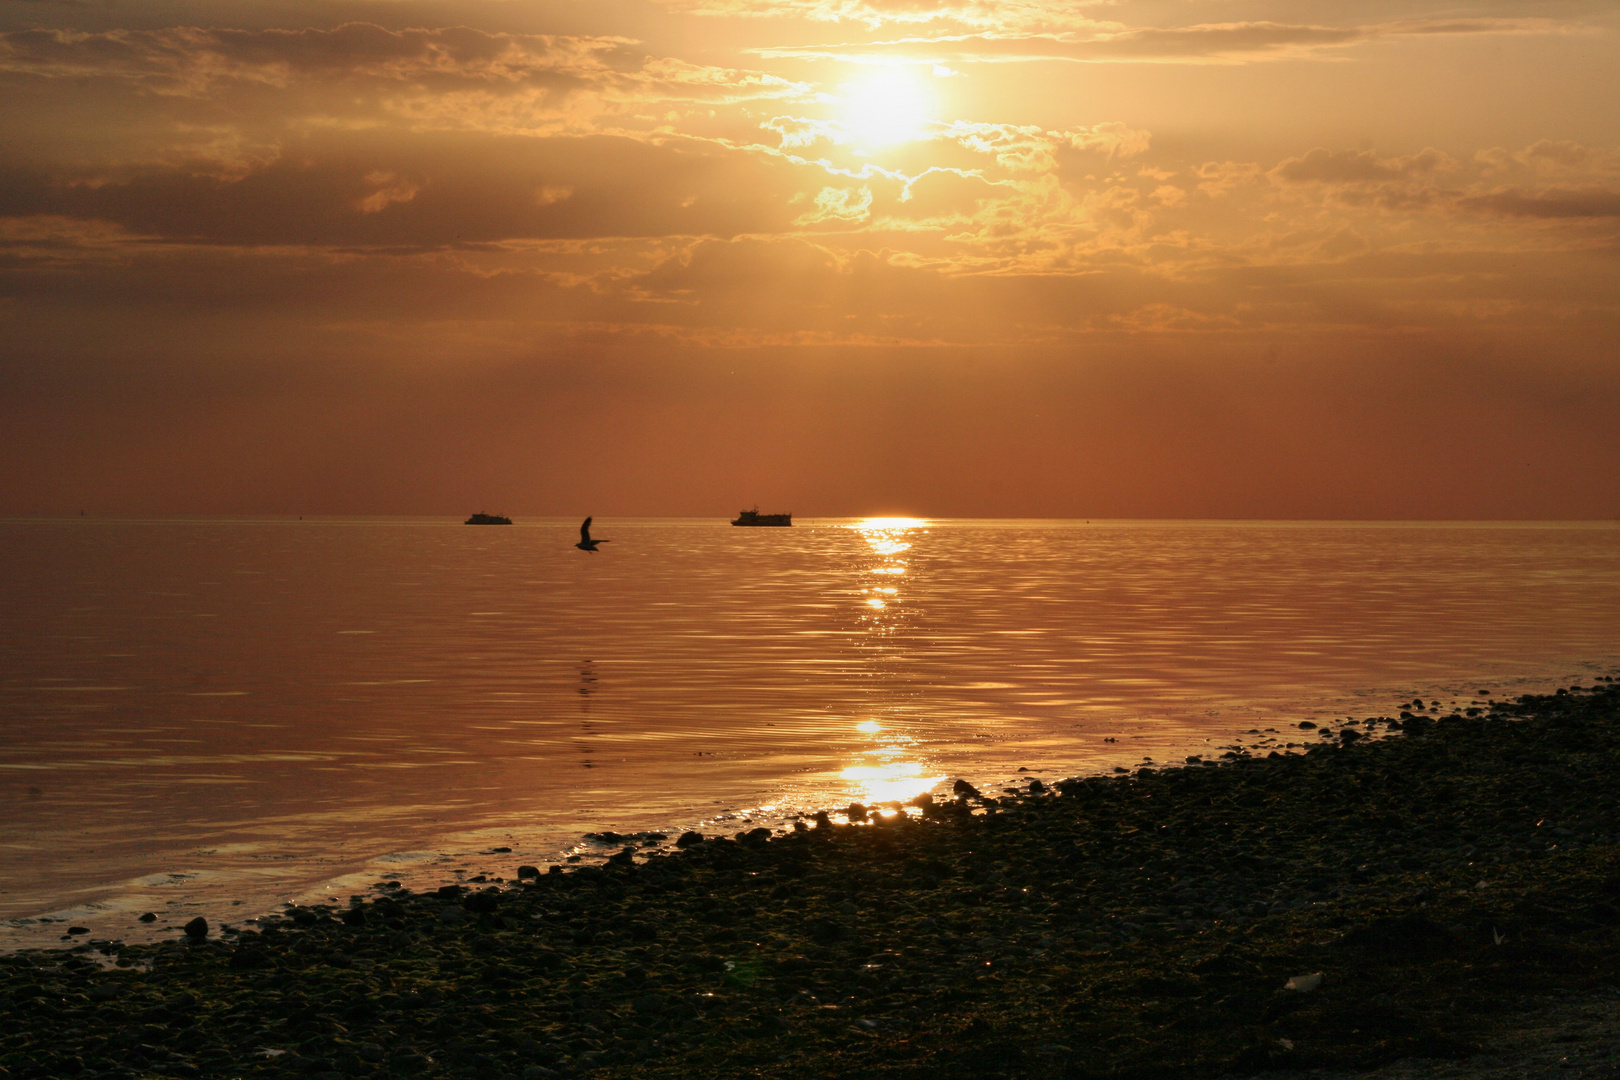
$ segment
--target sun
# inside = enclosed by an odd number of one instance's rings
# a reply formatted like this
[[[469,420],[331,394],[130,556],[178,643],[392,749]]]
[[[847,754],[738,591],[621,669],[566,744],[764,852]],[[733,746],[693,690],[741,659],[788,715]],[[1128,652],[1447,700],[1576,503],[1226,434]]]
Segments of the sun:
[[[840,87],[843,106],[842,124],[857,143],[869,146],[886,146],[914,140],[920,137],[934,107],[933,97],[907,66],[885,66],[873,70],[859,79]]]

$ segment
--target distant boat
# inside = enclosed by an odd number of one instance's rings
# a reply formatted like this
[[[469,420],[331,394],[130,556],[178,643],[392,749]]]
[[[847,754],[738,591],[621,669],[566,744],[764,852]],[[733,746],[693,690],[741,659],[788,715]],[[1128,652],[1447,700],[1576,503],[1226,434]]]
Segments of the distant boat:
[[[508,517],[487,514],[480,512],[472,515],[464,524],[471,525],[512,525],[512,520]]]
[[[757,506],[753,509],[740,511],[738,517],[730,523],[734,526],[769,526],[782,527],[791,526],[792,513],[778,514],[759,514]]]

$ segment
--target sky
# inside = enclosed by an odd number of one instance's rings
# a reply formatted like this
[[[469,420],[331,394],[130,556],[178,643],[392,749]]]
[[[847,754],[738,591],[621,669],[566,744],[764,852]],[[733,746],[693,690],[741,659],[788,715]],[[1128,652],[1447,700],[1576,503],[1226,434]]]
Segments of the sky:
[[[741,506],[813,516],[1605,519],[1620,518],[1620,9],[1609,0],[465,0],[0,0],[0,514],[732,514]]]

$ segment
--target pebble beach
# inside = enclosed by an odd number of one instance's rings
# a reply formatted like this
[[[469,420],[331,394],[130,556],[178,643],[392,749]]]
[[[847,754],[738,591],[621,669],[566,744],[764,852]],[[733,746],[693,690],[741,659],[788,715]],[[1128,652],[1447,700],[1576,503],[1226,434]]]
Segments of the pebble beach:
[[[542,1080],[553,1077],[1204,1077],[1288,1073],[1405,1075],[1425,1061],[1448,1076],[1511,1075],[1519,1052],[1518,1075],[1612,1076],[1620,1067],[1611,1034],[1620,957],[1619,686],[1607,679],[1438,717],[1416,703],[1387,717],[1303,732],[1311,748],[1016,786],[885,806],[831,808],[784,831],[683,837],[674,850],[633,837],[604,865],[565,869],[492,865],[461,883],[416,893],[384,880],[342,905],[295,907],[228,930],[196,924],[161,945],[92,941],[0,957],[0,1077],[425,1077]],[[1553,1031],[1537,1045],[1502,1049],[1515,1032]]]

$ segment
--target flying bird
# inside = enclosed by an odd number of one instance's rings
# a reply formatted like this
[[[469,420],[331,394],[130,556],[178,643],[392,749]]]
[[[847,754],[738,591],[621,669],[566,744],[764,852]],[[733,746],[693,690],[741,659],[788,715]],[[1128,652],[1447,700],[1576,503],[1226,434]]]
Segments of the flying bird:
[[[590,527],[593,517],[587,517],[582,524],[580,529],[581,539],[575,546],[582,550],[594,553],[600,543],[610,542],[606,540],[594,540],[590,534]]]

